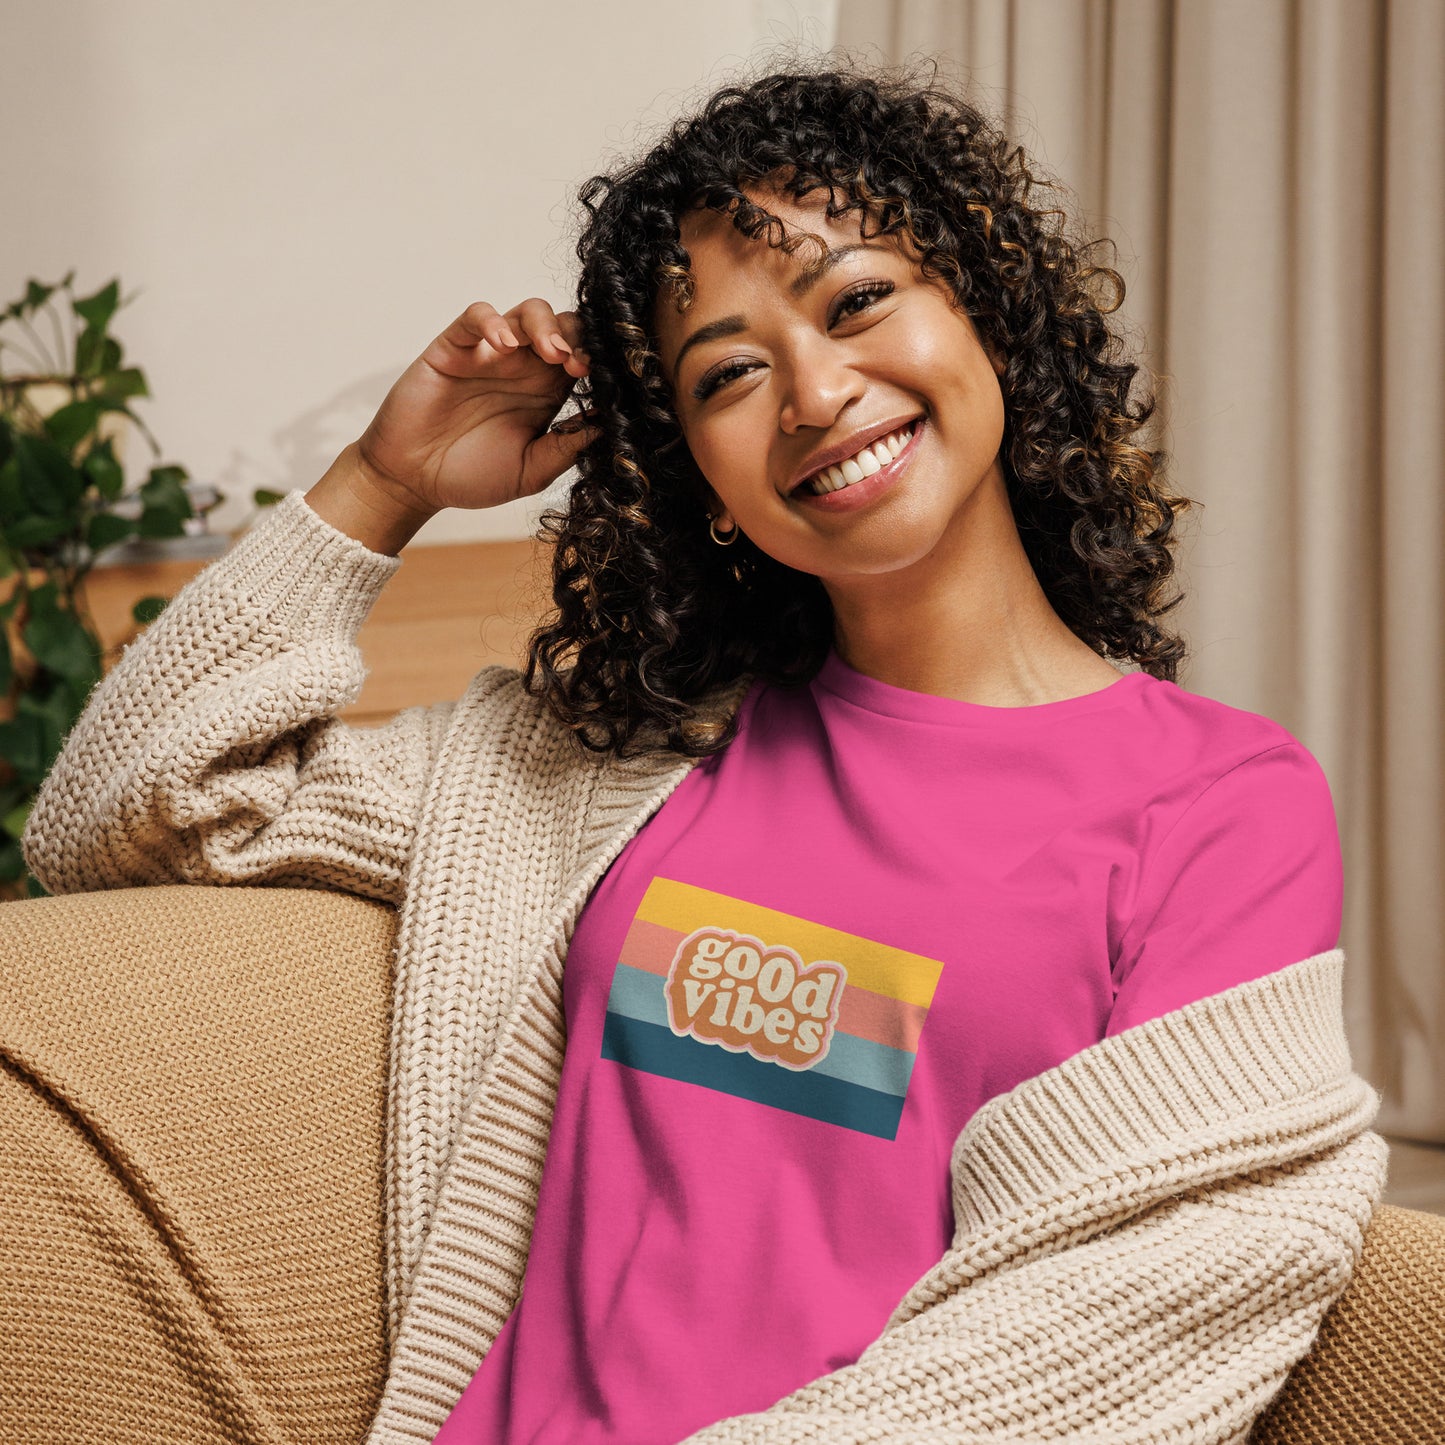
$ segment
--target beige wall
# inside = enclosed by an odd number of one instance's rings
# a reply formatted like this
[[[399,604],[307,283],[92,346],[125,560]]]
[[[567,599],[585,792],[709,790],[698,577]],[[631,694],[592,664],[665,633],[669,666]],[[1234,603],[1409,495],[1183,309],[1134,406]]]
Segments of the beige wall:
[[[252,489],[308,487],[366,423],[396,376],[459,311],[478,298],[506,308],[533,294],[567,306],[574,274],[572,189],[667,123],[681,103],[726,80],[736,66],[779,45],[831,46],[837,0],[767,0],[712,5],[656,0],[555,0],[527,5],[431,0],[412,6],[369,0],[231,5],[144,0],[14,0],[0,7],[0,116],[6,199],[0,234],[0,305],[21,295],[27,277],[53,282],[74,266],[80,295],[120,275],[123,295],[137,294],[114,321],[129,360],[145,369],[154,398],[137,406],[171,460],[228,494],[212,523],[225,531],[249,518]],[[542,508],[559,500],[570,474],[541,496],[483,512],[446,511],[417,534],[419,543],[529,535]],[[130,485],[144,479],[151,452],[136,434],[126,457]]]

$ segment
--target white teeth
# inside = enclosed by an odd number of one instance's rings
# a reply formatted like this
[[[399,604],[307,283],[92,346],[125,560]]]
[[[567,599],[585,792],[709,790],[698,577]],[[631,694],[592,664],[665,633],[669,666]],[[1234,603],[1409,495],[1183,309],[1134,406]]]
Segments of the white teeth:
[[[916,423],[911,423],[899,431],[877,440],[861,450],[856,456],[825,468],[803,485],[802,489],[818,496],[836,490],[874,474],[899,454],[908,443]]]

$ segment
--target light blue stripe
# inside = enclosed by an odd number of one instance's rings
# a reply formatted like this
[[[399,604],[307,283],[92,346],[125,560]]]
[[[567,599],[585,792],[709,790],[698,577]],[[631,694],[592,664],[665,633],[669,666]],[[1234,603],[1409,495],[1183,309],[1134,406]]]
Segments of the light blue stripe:
[[[807,1071],[901,1097],[906,1096],[916,1057],[915,1053],[835,1031],[826,1056]],[[669,1028],[664,977],[618,962],[608,998],[608,1012],[642,1022]]]

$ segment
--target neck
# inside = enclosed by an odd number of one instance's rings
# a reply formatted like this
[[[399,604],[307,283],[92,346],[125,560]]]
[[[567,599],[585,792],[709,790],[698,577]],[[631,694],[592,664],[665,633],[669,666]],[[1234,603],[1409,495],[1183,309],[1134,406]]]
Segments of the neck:
[[[1027,706],[1073,696],[1105,686],[1119,673],[1069,630],[1047,600],[1020,540],[1000,469],[994,468],[970,496],[936,546],[912,564],[884,572],[823,579],[834,608],[836,651],[851,668],[883,682],[912,691],[997,706]]]

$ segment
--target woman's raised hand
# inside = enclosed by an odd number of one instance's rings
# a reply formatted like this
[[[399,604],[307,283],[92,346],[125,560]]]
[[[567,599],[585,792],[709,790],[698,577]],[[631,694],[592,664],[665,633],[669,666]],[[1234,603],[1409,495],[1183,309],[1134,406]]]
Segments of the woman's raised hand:
[[[435,512],[447,507],[486,508],[540,492],[570,467],[596,429],[586,425],[567,431],[549,429],[577,380],[588,373],[588,358],[580,348],[580,325],[576,312],[555,312],[545,301],[532,297],[502,314],[487,302],[474,302],[411,364],[392,387],[356,446],[369,474],[405,502]]]

